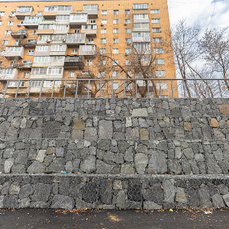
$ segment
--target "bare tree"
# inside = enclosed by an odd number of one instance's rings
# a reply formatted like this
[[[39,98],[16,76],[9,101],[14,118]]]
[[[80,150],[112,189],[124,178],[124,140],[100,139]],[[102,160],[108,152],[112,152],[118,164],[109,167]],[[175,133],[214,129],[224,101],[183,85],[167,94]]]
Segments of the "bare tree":
[[[203,59],[206,61],[206,65],[211,68],[212,72],[212,73],[216,75],[216,77],[220,77],[224,79],[224,87],[220,88],[229,92],[229,60],[229,40],[227,28],[223,28],[225,29],[220,29],[206,30],[204,34],[199,43],[203,55]]]
[[[99,61],[99,71],[103,72],[108,78],[112,76],[112,71],[117,71],[125,75],[127,79],[125,83],[124,81],[115,94],[119,94],[128,91],[130,95],[138,94],[142,97],[146,96],[148,92],[153,92],[154,96],[157,97],[157,92],[155,82],[151,80],[143,80],[148,79],[155,78],[155,74],[156,66],[155,62],[157,55],[152,54],[151,45],[150,43],[143,43],[138,45],[136,44],[129,46],[129,51],[125,53],[125,63],[120,63],[120,61],[116,58],[115,54],[113,54],[111,46],[106,46],[106,53],[98,53],[97,57]],[[134,78],[142,78],[142,80],[137,81],[130,81]]]

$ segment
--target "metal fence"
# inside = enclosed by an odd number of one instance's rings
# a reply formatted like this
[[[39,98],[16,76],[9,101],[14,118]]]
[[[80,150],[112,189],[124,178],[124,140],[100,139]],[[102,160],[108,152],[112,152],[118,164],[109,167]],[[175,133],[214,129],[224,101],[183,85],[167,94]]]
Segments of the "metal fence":
[[[94,98],[101,97],[107,98],[120,97],[129,97],[136,98],[143,97],[150,98],[154,97],[185,98],[229,98],[229,79],[182,79],[152,78],[144,79],[140,78],[130,79],[118,79],[114,78],[110,79],[89,79],[83,77],[76,79],[8,79],[0,80],[0,98],[5,98],[12,97],[16,98],[21,97],[28,97],[26,98],[35,97],[52,97],[50,98],[59,97],[65,98],[68,97]]]

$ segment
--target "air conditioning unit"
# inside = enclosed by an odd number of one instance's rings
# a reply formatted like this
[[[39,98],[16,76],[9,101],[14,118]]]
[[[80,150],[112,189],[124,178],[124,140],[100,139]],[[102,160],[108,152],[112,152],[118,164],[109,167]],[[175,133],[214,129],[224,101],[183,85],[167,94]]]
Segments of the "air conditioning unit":
[[[21,27],[21,24],[17,24],[18,27]]]
[[[128,56],[127,52],[126,54],[125,52],[125,56]]]
[[[131,45],[130,41],[129,43],[128,41],[127,45]]]
[[[101,26],[104,26],[103,22],[102,24],[101,22]]]
[[[46,40],[46,43],[50,43],[52,41],[50,40]]]
[[[12,15],[9,15],[10,18],[12,18]]]
[[[66,42],[66,39],[61,40],[64,42]]]
[[[124,23],[124,26],[127,26],[127,23]]]

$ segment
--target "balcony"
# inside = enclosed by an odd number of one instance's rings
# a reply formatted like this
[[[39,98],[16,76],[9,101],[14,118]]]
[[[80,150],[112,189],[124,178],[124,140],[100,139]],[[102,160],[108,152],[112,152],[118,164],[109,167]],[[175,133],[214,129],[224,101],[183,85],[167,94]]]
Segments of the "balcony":
[[[14,47],[10,46],[12,47],[7,47],[7,48],[5,52],[5,58],[10,59],[16,59],[14,58],[22,59],[24,55],[24,47],[20,47],[16,46]]]
[[[67,34],[69,31],[69,25],[67,24],[62,25],[64,24],[59,25],[61,24],[56,24],[54,27],[54,34]]]
[[[93,4],[91,5],[84,5],[83,8],[83,13],[87,13],[89,18],[98,18],[98,6],[97,4]]]
[[[67,69],[83,69],[84,67],[84,59],[81,55],[81,57],[77,56],[66,56],[65,59],[64,64],[64,68]]]
[[[54,29],[38,29],[37,34],[38,35],[45,35],[54,34]]]
[[[17,18],[17,19],[22,20],[27,16],[31,16],[33,9],[33,7],[31,6],[27,7],[18,7],[15,15]]]
[[[87,35],[85,36],[92,37],[96,37],[97,33],[97,25],[93,24],[89,25],[82,25],[81,29],[81,33],[85,33]]]
[[[83,25],[86,25],[87,23],[88,18],[88,14],[82,13],[75,13],[77,14],[72,14],[70,15],[70,19],[69,23],[71,27],[75,27]]]
[[[33,29],[38,28],[38,25],[42,22],[43,18],[44,17],[32,17],[26,16],[24,20],[21,24],[24,25],[25,28],[29,28]]]
[[[28,35],[26,30],[19,30],[17,31],[13,31],[11,32],[11,36],[15,39],[22,39],[27,38]]]
[[[80,45],[79,48],[79,55],[82,56],[90,56],[90,57],[95,55],[96,53],[96,46],[94,45]]]
[[[12,67],[17,68],[21,70],[30,70],[32,67],[32,62],[28,62],[24,63],[20,63],[22,64],[16,63],[12,65],[14,66]]]
[[[149,23],[149,18],[148,17],[146,18],[135,18],[134,16],[133,21],[133,23]],[[148,15],[148,14],[147,13],[147,15]]]
[[[18,75],[18,70],[15,68],[4,68],[0,69],[0,80],[7,79],[17,79]]]
[[[43,13],[43,17],[48,20],[55,20],[56,18],[57,12],[55,11],[44,11]]]
[[[150,23],[137,23],[133,24],[133,31],[136,32],[145,32],[143,31],[149,32],[150,31],[149,24]]]
[[[56,45],[51,45],[50,56],[65,56],[66,54],[67,49],[67,45],[58,45],[54,44]]]
[[[75,34],[75,33],[73,34],[69,34],[67,35],[66,44],[69,46],[77,46],[81,44],[85,44],[86,40],[86,36],[85,32],[84,34],[78,33],[80,34]]]
[[[22,43],[22,45],[26,48],[35,48],[37,44],[37,41],[35,40],[28,40]]]

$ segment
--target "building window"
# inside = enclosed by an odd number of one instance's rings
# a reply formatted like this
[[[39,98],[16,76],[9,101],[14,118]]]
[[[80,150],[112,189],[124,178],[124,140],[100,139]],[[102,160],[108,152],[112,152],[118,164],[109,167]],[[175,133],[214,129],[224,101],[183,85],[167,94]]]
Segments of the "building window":
[[[166,74],[165,70],[156,70],[156,72],[155,72],[157,77],[165,77],[166,75]]]
[[[119,86],[119,84],[117,83],[113,83],[112,86],[113,90],[117,90]]]
[[[77,49],[72,49],[72,53],[71,51],[72,54],[77,54]]]
[[[19,40],[16,40],[15,43],[15,45],[19,45]]]
[[[119,10],[115,10],[113,11],[114,15],[118,15],[119,14]]]
[[[34,50],[29,50],[28,53],[28,55],[33,55],[34,54]]]
[[[102,19],[101,22],[101,24],[105,25],[106,23],[107,25],[107,19]]]
[[[156,86],[158,90],[162,89],[163,90],[167,89],[167,84],[165,83],[156,83]]]
[[[2,25],[2,21],[0,19],[0,25]]]
[[[131,48],[126,48],[125,50],[125,54],[129,55],[130,53],[131,55]]]
[[[129,15],[130,14],[130,10],[125,10],[125,15]]]
[[[106,61],[104,60],[100,60],[100,65],[105,65],[106,63]]]
[[[36,35],[37,34],[37,30],[33,30],[33,34]]]
[[[90,22],[90,24],[95,24],[96,23],[95,19],[91,19]]]
[[[131,64],[130,60],[126,59],[125,61],[125,65],[130,65]]]
[[[148,9],[148,4],[133,4],[133,9]]]
[[[5,33],[5,35],[10,35],[11,34],[11,30],[6,30]]]
[[[101,34],[106,34],[106,29],[101,29]]]
[[[130,28],[126,28],[125,31],[125,33],[131,33],[131,29]]]
[[[16,12],[14,11],[12,11],[10,15],[12,16],[12,17],[16,15]]]
[[[161,27],[154,27],[153,29],[152,27],[152,32],[155,33],[161,33]]]
[[[102,10],[102,15],[107,15],[107,10]]]
[[[117,38],[113,38],[113,42],[114,44],[118,44],[119,43],[119,39]]]
[[[106,42],[106,38],[101,38],[100,42],[101,40],[101,44],[105,44]]]
[[[95,39],[92,38],[88,39],[88,43],[91,44],[95,43],[94,42],[94,40]]]
[[[86,64],[87,66],[91,66],[92,64],[92,60],[86,60]]]
[[[8,21],[8,25],[13,25],[14,21]]]
[[[119,22],[119,20],[117,19],[113,19],[113,24],[118,24]]]
[[[155,59],[155,64],[158,65],[164,65],[164,59]]]
[[[154,53],[157,54],[163,54],[163,48],[154,48]]]
[[[125,43],[127,44],[131,44],[131,38],[125,38]]]
[[[99,73],[98,77],[105,77],[105,72],[103,71],[99,71]]]
[[[159,9],[151,9],[151,14],[159,14]]]
[[[3,17],[5,13],[4,11],[0,11],[0,16],[2,16]]]
[[[4,56],[5,52],[5,50],[1,50],[0,52],[0,56]]]
[[[8,40],[3,40],[3,45],[8,45]]]
[[[119,49],[117,48],[113,48],[113,54],[119,54]]]
[[[118,65],[119,62],[118,59],[116,59],[111,63],[115,66]]]
[[[71,71],[68,73],[68,78],[74,78],[74,76],[75,72]]]
[[[154,39],[153,37],[153,42],[156,43],[162,43],[162,38],[160,37],[155,37]]]
[[[160,23],[160,19],[158,18],[152,18],[151,21],[151,23]]]
[[[112,77],[118,77],[118,71],[112,71]]]
[[[125,19],[125,24],[130,24],[130,19]]]
[[[115,28],[113,30],[113,34],[115,34],[119,33],[119,29]]]
[[[103,48],[101,49],[100,50],[100,54],[105,54],[106,52],[107,51]]]
[[[37,16],[42,16],[42,11],[39,11],[37,14]]]
[[[30,72],[24,72],[23,74],[23,78],[28,79],[30,74]]]

